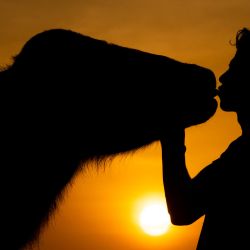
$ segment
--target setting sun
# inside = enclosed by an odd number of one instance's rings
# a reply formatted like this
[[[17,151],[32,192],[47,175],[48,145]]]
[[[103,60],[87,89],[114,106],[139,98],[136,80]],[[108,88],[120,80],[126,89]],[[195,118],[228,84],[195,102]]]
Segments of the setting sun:
[[[161,201],[156,201],[148,204],[144,206],[139,215],[139,222],[141,227],[145,233],[150,235],[153,236],[157,236],[162,235],[167,232],[168,229],[171,223],[170,221],[170,217],[167,211],[167,208],[165,203]]]

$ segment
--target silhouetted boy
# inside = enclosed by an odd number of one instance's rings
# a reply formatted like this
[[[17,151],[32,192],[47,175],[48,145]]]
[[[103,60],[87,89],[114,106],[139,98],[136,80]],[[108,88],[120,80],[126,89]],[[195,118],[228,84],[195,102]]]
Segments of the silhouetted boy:
[[[205,214],[205,218],[197,248],[199,250],[249,249],[249,222],[250,217],[249,196],[250,183],[249,179],[250,157],[250,93],[249,89],[250,81],[250,30],[246,28],[239,30],[236,36],[236,54],[229,64],[229,68],[219,79],[222,84],[219,88],[218,94],[220,99],[220,106],[222,110],[230,112],[236,112],[242,131],[242,135],[230,144],[226,151],[222,154],[220,158],[214,161],[193,178],[189,176],[185,163],[185,147],[184,143],[185,133],[184,128],[188,126],[183,122],[176,121],[178,125],[161,139],[162,149],[164,183],[166,198],[171,219],[173,224],[178,225],[187,225],[192,223]],[[188,120],[186,124],[192,124],[192,120]]]

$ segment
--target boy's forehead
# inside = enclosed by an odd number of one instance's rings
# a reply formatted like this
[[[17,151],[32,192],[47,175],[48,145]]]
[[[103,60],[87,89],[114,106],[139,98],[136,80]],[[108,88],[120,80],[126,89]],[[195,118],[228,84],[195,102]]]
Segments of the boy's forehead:
[[[241,68],[244,64],[244,66],[248,66],[249,68],[250,64],[250,56],[246,55],[246,54],[239,51],[237,51],[235,55],[232,59],[229,64],[230,67],[234,67],[241,66]]]
[[[238,62],[239,64],[239,59],[237,55],[237,53],[231,60],[229,64],[230,67],[234,67],[237,66]]]

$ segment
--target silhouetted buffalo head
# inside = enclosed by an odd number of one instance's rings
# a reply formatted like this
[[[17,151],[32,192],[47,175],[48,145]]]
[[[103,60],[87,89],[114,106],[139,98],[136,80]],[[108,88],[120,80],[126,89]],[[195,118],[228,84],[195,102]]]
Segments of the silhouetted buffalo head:
[[[216,83],[214,75],[210,70],[196,65],[179,62],[170,58],[112,44],[85,36],[68,30],[57,29],[43,32],[32,37],[24,46],[21,51],[14,59],[13,64],[0,73],[2,92],[2,148],[1,163],[4,174],[12,179],[9,186],[10,179],[6,178],[6,189],[8,193],[4,203],[2,214],[6,214],[6,221],[2,225],[5,230],[4,240],[10,245],[10,249],[17,249],[33,239],[54,207],[58,197],[79,168],[80,162],[100,158],[135,149],[149,144],[159,139],[162,130],[166,130],[178,121],[182,122],[187,126],[204,122],[214,114],[218,103],[214,100]]]

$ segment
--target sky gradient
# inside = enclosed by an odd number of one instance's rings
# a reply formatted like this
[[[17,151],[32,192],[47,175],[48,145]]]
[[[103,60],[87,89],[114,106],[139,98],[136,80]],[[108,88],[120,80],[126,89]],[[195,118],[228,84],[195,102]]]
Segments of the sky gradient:
[[[10,64],[12,56],[16,55],[27,40],[37,33],[52,28],[66,28],[100,39],[125,46],[171,57],[184,62],[192,63],[207,67],[214,71],[217,78],[227,69],[229,62],[236,50],[228,41],[234,41],[236,32],[243,27],[250,27],[250,0],[202,0],[171,0],[73,0],[69,1],[63,0],[0,0],[0,65]],[[76,178],[68,189],[55,214],[41,236],[39,246],[35,246],[34,250],[153,250],[194,250],[196,246],[202,224],[203,218],[191,225],[182,227],[172,226],[166,235],[155,237],[148,236],[138,227],[137,207],[139,203],[157,196],[164,198],[161,170],[161,155],[160,146],[157,142],[144,149],[119,157],[97,170],[95,166],[90,166]],[[206,123],[186,129],[187,163],[188,169],[191,175],[195,175],[200,170],[218,157],[226,148],[230,142],[241,133],[234,113],[225,113],[218,108],[216,114]]]

